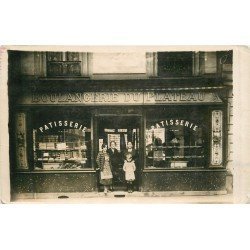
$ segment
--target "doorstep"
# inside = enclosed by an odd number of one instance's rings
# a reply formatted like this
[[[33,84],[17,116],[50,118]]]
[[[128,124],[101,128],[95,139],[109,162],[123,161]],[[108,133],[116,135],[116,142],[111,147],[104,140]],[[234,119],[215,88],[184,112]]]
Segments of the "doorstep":
[[[13,195],[11,203],[38,203],[36,202],[43,203],[233,203],[233,195],[229,194],[225,191],[172,191],[150,192],[136,192],[130,193],[122,191],[113,191],[115,192],[110,192],[105,195],[103,192],[96,192],[74,193],[27,193],[17,194]]]

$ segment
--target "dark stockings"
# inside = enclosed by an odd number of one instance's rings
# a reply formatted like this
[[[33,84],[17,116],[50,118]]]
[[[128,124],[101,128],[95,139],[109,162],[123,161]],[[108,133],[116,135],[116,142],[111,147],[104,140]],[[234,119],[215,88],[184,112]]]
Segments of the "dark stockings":
[[[133,181],[127,181],[127,188],[129,193],[132,193],[133,191]]]

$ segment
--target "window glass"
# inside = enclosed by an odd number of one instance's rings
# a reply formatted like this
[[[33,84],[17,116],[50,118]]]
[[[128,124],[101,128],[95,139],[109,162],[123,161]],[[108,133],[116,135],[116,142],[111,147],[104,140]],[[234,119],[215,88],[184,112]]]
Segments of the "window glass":
[[[208,146],[207,139],[208,124],[205,118],[206,110],[202,108],[190,108],[189,109],[185,108],[160,108],[147,112],[146,131],[145,139],[146,141],[146,168],[170,168],[174,169],[183,168],[202,168],[206,166],[207,156],[207,150]]]
[[[81,63],[79,55],[79,53],[75,52],[47,52],[47,76],[52,77],[61,77],[80,76],[81,74]]]
[[[158,56],[158,75],[161,76],[191,76],[193,73],[193,52],[159,52],[157,58]]]
[[[57,110],[47,112],[44,110],[34,112],[34,116],[33,141],[34,169],[37,170],[80,170],[86,168],[91,168],[91,125],[90,115],[86,112],[78,110],[76,108],[72,109],[64,110],[64,112]]]

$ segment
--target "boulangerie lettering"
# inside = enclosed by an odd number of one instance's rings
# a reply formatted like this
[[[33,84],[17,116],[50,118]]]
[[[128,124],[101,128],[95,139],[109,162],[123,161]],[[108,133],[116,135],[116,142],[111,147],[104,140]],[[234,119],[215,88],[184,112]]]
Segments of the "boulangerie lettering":
[[[221,103],[222,101],[217,93],[211,92],[199,92],[177,91],[149,92],[137,91],[135,92],[74,92],[60,93],[62,92],[54,93],[38,93],[34,92],[24,100],[24,104],[27,101],[36,104],[49,104],[66,103],[67,105],[82,104],[114,104],[118,103],[125,104],[152,104],[175,103],[214,103],[212,102]]]

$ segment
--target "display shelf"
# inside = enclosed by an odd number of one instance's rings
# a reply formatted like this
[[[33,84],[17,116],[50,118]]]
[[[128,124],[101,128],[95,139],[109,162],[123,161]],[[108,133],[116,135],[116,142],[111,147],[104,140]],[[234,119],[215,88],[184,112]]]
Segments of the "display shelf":
[[[186,149],[197,148],[204,148],[204,146],[152,146],[152,149],[172,149],[172,148],[177,149],[188,148]]]
[[[80,151],[78,150],[84,151],[80,149],[78,149],[74,148],[76,149],[71,148],[73,149],[37,149],[36,147],[36,151],[73,151],[71,150],[76,151]]]
[[[173,157],[169,156],[165,156],[161,158],[172,159],[181,159],[188,158],[186,159],[191,158],[202,158],[206,157],[203,155],[201,156],[195,155],[191,156],[171,156]],[[147,156],[148,159],[155,159],[155,157]]]
[[[41,134],[33,133],[33,140],[34,144],[33,148],[34,152],[34,157],[35,169],[44,170],[79,169],[83,169],[90,166],[91,162],[88,158],[90,148],[89,144],[90,140],[90,133],[81,131],[76,129],[67,129],[63,130],[59,129],[61,130],[51,132],[46,134]]]

